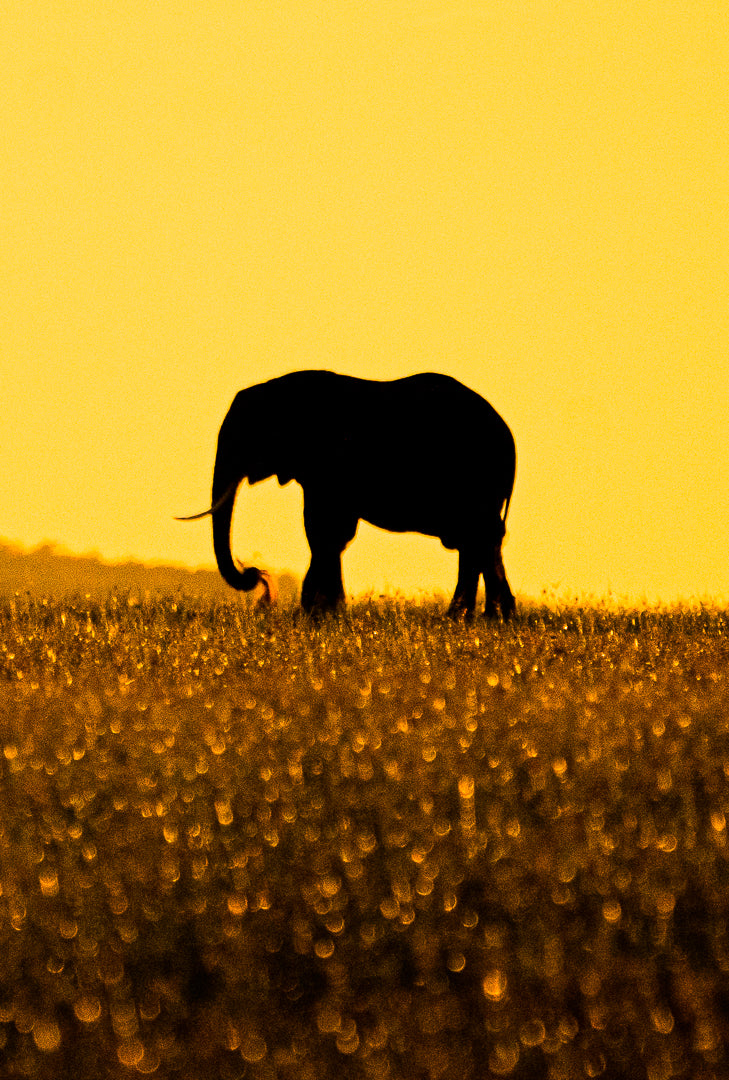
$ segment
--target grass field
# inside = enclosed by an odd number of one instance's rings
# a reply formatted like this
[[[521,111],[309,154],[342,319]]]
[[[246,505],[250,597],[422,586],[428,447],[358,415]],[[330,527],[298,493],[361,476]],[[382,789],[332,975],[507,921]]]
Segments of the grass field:
[[[377,1080],[512,1078],[716,1078],[729,1076],[729,615],[705,608],[633,612],[594,607],[529,610],[510,626],[451,623],[435,607],[363,603],[341,621],[314,627],[283,612],[262,618],[236,605],[182,599],[139,602],[116,596],[103,602],[14,600],[0,605],[0,1076],[36,1078],[153,1076],[193,1080],[370,1078]]]

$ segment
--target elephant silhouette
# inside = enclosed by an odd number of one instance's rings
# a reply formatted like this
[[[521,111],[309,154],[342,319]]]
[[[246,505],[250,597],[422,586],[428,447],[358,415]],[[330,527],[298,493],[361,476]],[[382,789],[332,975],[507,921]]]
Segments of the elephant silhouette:
[[[265,574],[255,567],[240,568],[233,559],[229,534],[237,488],[245,478],[251,485],[275,475],[282,486],[295,479],[304,492],[304,526],[312,558],[302,586],[301,605],[306,613],[331,612],[344,605],[341,555],[355,535],[360,519],[390,532],[412,531],[439,538],[445,548],[459,551],[458,579],[448,613],[470,617],[475,609],[479,578],[483,574],[486,594],[485,615],[510,618],[516,604],[504,571],[501,550],[514,481],[516,458],[514,438],[508,426],[488,402],[454,378],[441,374],[423,373],[390,381],[365,380],[324,370],[297,371],[242,390],[235,397],[219,431],[212,487],[212,504],[208,511],[178,520],[195,520],[212,514],[214,551],[221,576],[234,588],[248,591],[265,582]]]

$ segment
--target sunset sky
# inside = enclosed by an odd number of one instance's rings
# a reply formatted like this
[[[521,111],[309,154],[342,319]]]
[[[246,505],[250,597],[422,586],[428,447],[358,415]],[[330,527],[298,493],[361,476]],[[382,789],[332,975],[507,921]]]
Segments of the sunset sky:
[[[172,519],[207,507],[218,427],[237,389],[295,369],[314,367],[383,380],[429,369],[454,375],[488,398],[515,433],[519,462],[504,559],[516,596],[559,593],[657,600],[729,597],[729,360],[729,10],[725,0],[543,0],[362,0],[205,0],[176,4],[146,0],[24,0],[3,11],[0,352],[6,462],[0,487],[0,536],[29,547],[48,539],[73,552],[199,566],[214,563],[209,522],[181,524]],[[457,560],[432,539],[390,536],[363,525],[344,562],[347,590],[453,590]],[[234,550],[303,573],[307,563],[299,488],[271,483],[239,493]]]

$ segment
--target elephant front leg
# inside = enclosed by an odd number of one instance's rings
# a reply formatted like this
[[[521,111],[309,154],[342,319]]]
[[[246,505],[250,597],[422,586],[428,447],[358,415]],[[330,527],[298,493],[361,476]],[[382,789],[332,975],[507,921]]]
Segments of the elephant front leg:
[[[311,552],[311,562],[303,583],[301,603],[304,611],[311,614],[333,612],[344,606],[345,598],[342,576],[341,555],[355,534],[358,522],[358,518],[343,518],[339,509],[332,510],[329,498],[313,498],[305,493],[304,514],[305,531]]]
[[[344,606],[345,601],[341,567],[341,554],[337,551],[313,551],[311,562],[303,583],[301,601],[302,608],[308,614],[332,612]]]

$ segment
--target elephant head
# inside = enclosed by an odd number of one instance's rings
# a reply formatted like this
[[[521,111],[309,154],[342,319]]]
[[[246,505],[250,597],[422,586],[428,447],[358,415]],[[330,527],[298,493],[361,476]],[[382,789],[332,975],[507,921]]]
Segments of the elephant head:
[[[213,477],[211,507],[202,513],[176,519],[186,521],[212,516],[214,550],[219,571],[226,582],[237,590],[250,591],[260,584],[264,586],[263,603],[273,603],[270,580],[266,572],[254,567],[244,567],[233,558],[230,536],[233,510],[238,487],[246,478],[251,485],[276,475],[282,485],[295,478],[288,461],[287,440],[282,434],[290,429],[282,415],[271,416],[271,407],[263,385],[247,388],[237,394],[220,428]]]

